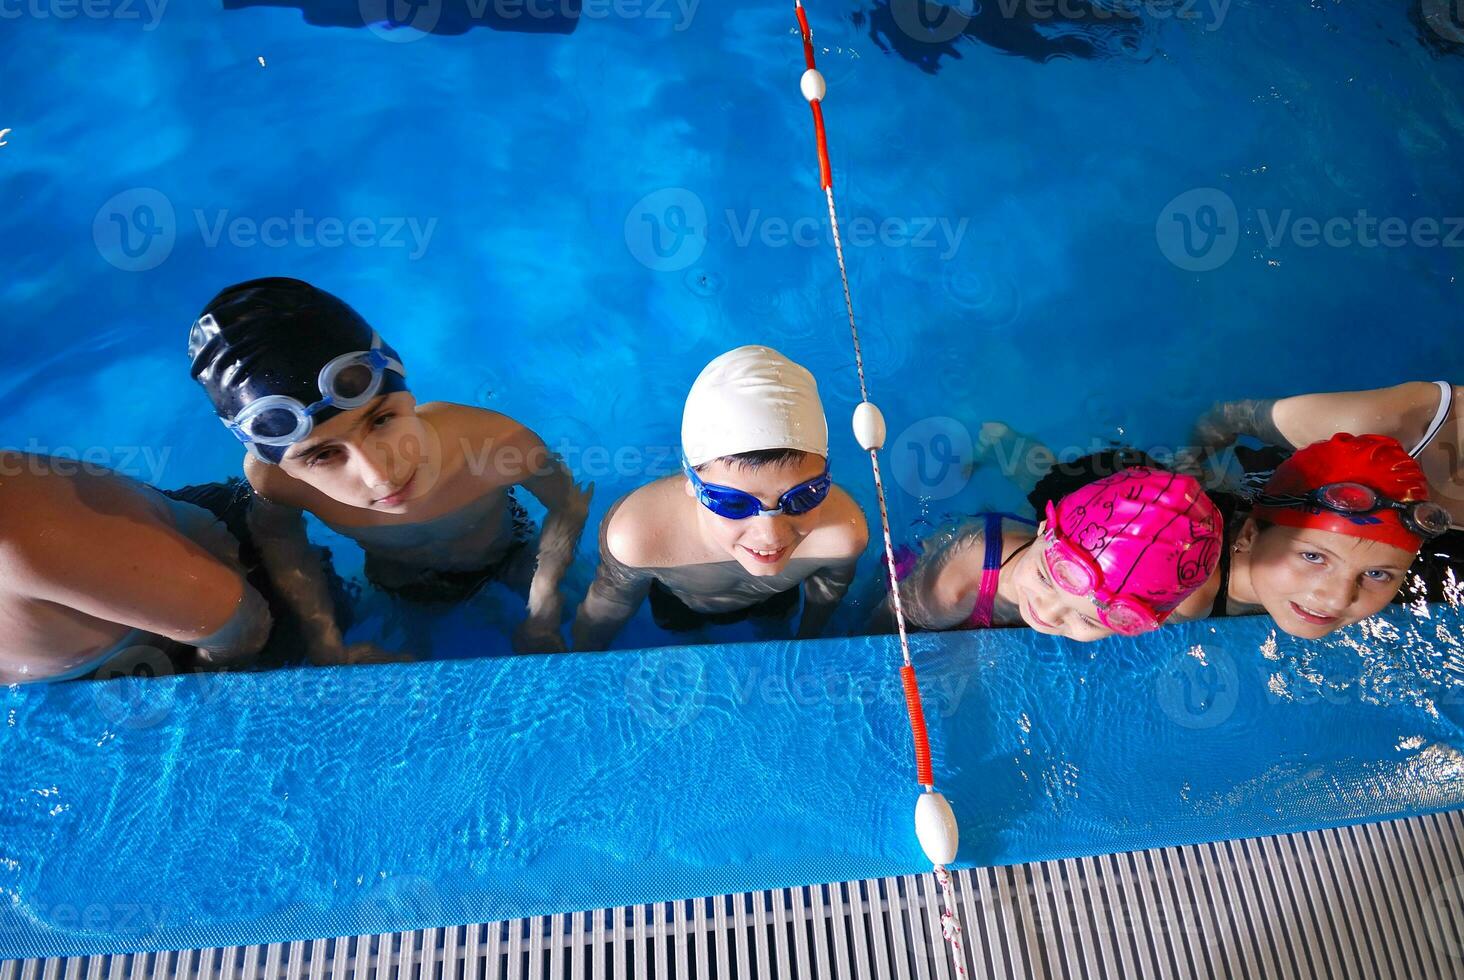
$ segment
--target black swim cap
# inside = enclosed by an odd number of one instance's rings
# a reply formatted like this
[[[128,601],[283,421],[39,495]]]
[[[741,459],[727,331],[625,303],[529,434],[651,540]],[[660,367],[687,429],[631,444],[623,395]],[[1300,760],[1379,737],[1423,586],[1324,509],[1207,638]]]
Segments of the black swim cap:
[[[336,356],[370,350],[375,331],[358,313],[340,299],[301,280],[286,278],[263,278],[228,286],[209,302],[191,328],[189,342],[192,377],[205,389],[219,417],[229,421],[254,400],[271,395],[286,395],[309,407],[322,399],[318,384],[321,369]],[[406,390],[405,379],[389,369],[384,375],[380,394]],[[277,464],[288,447],[253,445],[255,452]],[[317,426],[341,412],[329,406],[312,416]],[[382,353],[397,359],[396,351],[382,343]]]

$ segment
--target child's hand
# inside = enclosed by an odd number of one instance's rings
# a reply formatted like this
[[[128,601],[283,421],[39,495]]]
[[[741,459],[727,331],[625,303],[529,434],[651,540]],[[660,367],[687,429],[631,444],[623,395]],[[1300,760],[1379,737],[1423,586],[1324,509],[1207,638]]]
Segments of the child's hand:
[[[557,616],[550,620],[526,619],[516,630],[512,638],[512,645],[515,653],[558,653],[567,652],[568,648],[559,628]]]
[[[318,666],[390,663],[395,662],[410,662],[417,659],[410,654],[389,651],[369,642],[354,644],[348,647],[339,644],[325,650],[312,657],[312,663]]]

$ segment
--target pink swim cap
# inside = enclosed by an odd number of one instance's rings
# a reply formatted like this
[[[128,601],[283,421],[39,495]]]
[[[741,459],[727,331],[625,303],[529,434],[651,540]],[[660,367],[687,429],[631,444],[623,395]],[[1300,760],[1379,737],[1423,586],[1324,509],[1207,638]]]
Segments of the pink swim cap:
[[[1102,571],[1104,589],[1144,603],[1160,622],[1211,576],[1218,563],[1223,543],[1223,520],[1216,507],[1193,477],[1147,467],[1132,467],[1073,491],[1049,509],[1049,521],[1054,521],[1061,536],[1087,553]]]

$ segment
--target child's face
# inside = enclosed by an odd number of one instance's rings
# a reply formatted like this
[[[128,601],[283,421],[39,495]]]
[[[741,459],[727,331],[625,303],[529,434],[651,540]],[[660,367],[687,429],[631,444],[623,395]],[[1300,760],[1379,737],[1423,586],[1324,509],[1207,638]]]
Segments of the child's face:
[[[800,515],[755,516],[741,520],[723,519],[699,503],[696,508],[699,525],[705,538],[737,561],[750,575],[773,576],[784,570],[799,544],[818,525],[820,507]],[[789,490],[820,475],[825,470],[825,459],[808,453],[799,462],[765,466],[749,470],[719,461],[708,462],[697,473],[702,482],[738,489],[757,497],[765,510],[777,507],[779,498]],[[687,494],[696,497],[691,483],[688,479],[685,484]]]
[[[1114,631],[1103,625],[1099,619],[1097,607],[1090,598],[1071,594],[1055,583],[1046,564],[1046,543],[1041,534],[1045,521],[1036,538],[1009,570],[1016,590],[1021,618],[1028,626],[1041,633],[1064,636],[1080,642],[1091,642],[1114,635]]]
[[[344,412],[317,426],[303,442],[290,447],[280,465],[283,471],[340,503],[386,513],[404,514],[430,490],[429,464],[435,465],[428,441],[430,433],[415,413],[416,402],[409,392],[397,392],[378,398],[360,408]]]
[[[1236,540],[1240,552],[1248,555],[1251,586],[1262,606],[1282,630],[1296,637],[1315,639],[1379,613],[1396,596],[1415,554],[1395,546],[1329,531],[1273,525],[1263,531],[1250,519]]]

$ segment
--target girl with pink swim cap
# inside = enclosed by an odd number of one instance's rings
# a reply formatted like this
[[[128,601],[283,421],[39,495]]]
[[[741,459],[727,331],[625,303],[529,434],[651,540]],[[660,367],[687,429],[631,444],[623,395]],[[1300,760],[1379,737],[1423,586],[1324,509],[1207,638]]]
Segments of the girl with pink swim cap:
[[[1094,481],[1047,505],[1041,524],[1006,514],[982,514],[931,555],[906,563],[900,575],[901,598],[911,624],[933,630],[1025,625],[1042,632],[1087,642],[1118,634],[1137,635],[1156,628],[1169,618],[1200,618],[1208,610],[1183,608],[1198,588],[1209,580],[1219,561],[1224,537],[1221,514],[1194,478],[1156,468],[1136,465]]]

